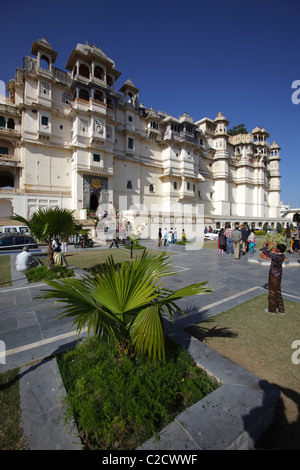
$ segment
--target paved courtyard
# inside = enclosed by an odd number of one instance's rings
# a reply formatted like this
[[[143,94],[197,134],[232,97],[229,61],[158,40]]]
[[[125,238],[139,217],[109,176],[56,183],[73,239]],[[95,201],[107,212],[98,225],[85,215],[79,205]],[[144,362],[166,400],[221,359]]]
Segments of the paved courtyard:
[[[183,317],[179,315],[175,320],[176,324],[183,328],[208,316],[212,316],[241,303],[255,296],[267,291],[268,266],[250,263],[251,255],[242,256],[238,261],[231,254],[219,253],[214,249],[186,250],[183,246],[173,246],[165,247],[170,256],[176,275],[166,278],[164,284],[166,288],[176,289],[192,283],[207,281],[213,292],[209,294],[188,297],[178,302],[187,315]],[[0,339],[6,343],[6,365],[0,365],[3,369],[9,369],[52,354],[69,343],[76,340],[76,333],[70,319],[57,320],[57,308],[53,304],[53,300],[36,299],[47,286],[42,283],[28,284],[24,275],[17,272],[14,268],[15,254],[11,254],[12,278],[14,286],[0,289]],[[300,301],[299,284],[299,263],[298,266],[288,266],[283,269],[282,290],[285,297],[291,300]],[[145,244],[152,248],[156,248],[156,243],[150,241]],[[299,260],[299,255],[295,254],[293,260]],[[108,251],[112,255],[115,248]],[[80,268],[76,274],[81,275]],[[108,248],[92,248],[104,250]]]
[[[170,255],[176,275],[166,278],[164,286],[172,289],[176,289],[192,283],[207,281],[212,290],[210,294],[189,297],[179,302],[181,307],[186,312],[184,316],[178,315],[175,320],[175,330],[181,331],[189,325],[196,323],[207,317],[212,316],[263,293],[267,293],[268,266],[250,262],[251,254],[244,256],[237,260],[230,254],[220,253],[216,250],[204,248],[196,251],[188,250],[181,246],[170,246],[165,248]],[[44,300],[37,298],[47,286],[42,283],[28,284],[24,275],[17,272],[14,267],[15,254],[11,254],[11,266],[13,286],[0,289],[0,340],[5,342],[6,350],[6,364],[0,364],[0,372],[17,367],[21,367],[34,361],[49,357],[71,346],[76,344],[77,335],[71,319],[58,320],[56,307],[51,300]],[[284,267],[283,272],[282,289],[283,297],[300,303],[299,283],[299,255],[295,254],[293,258],[298,264]],[[147,241],[145,245],[150,248],[156,248],[156,242]],[[173,328],[167,318],[167,329]],[[79,276],[83,273],[78,268],[75,273]],[[24,373],[27,383],[31,376]],[[30,373],[36,372],[38,368],[31,368]],[[42,384],[38,393],[44,393]],[[106,249],[102,247],[92,249]],[[113,254],[112,248],[109,254]]]

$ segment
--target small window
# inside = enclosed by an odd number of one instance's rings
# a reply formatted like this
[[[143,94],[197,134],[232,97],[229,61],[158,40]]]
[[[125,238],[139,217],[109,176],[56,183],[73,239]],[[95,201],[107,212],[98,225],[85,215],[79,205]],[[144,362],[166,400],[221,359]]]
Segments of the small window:
[[[7,124],[7,128],[11,129],[15,129],[15,124],[14,119],[10,118],[9,118]]]
[[[132,150],[134,149],[134,139],[129,137],[128,140],[128,148]]]
[[[187,190],[190,190],[190,183],[188,181],[187,186]]]
[[[129,122],[132,122],[133,121],[132,116],[129,116],[128,119]]]
[[[177,182],[174,182],[174,190],[178,189],[177,188]]]
[[[127,183],[127,189],[132,189],[132,182],[129,180]]]
[[[100,162],[100,155],[98,154],[93,154],[93,161],[96,162]]]
[[[60,129],[63,129],[63,125],[60,125]]]
[[[150,184],[149,189],[150,192],[154,192],[154,185],[152,184]]]
[[[8,147],[0,147],[0,155],[8,155]]]
[[[43,117],[42,115],[41,120],[42,125],[47,126],[48,126],[48,117],[44,116]]]

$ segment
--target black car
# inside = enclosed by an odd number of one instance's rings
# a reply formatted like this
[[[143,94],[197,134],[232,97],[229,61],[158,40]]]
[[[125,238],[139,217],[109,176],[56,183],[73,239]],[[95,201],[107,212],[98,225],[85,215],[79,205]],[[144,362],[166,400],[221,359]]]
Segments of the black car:
[[[24,246],[28,246],[29,250],[31,248],[38,248],[38,246],[35,240],[30,236],[24,234],[18,233],[13,233],[11,234],[4,234],[0,235],[0,250],[22,250]]]

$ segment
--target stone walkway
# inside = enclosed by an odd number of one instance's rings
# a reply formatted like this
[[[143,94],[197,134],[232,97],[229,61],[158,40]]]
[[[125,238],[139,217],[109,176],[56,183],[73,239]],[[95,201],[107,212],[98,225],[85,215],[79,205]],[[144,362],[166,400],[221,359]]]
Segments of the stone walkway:
[[[213,249],[186,250],[181,246],[171,246],[166,248],[173,262],[176,275],[165,279],[164,287],[175,289],[189,284],[208,280],[213,292],[205,295],[189,297],[179,302],[186,316],[178,315],[173,325],[166,319],[165,323],[170,335],[183,343],[196,362],[224,384],[220,388],[180,416],[161,433],[161,439],[157,442],[151,440],[140,449],[150,450],[251,448],[263,431],[271,422],[274,404],[278,395],[278,391],[190,336],[184,330],[187,326],[219,313],[267,291],[268,267],[249,262],[250,254],[236,261],[232,255],[222,254]],[[28,284],[26,278],[14,269],[15,254],[11,254],[12,287],[0,289],[0,339],[6,345],[6,364],[0,364],[0,372],[20,366],[20,390],[24,429],[30,449],[82,449],[74,423],[67,430],[63,420],[64,410],[60,399],[65,393],[54,355],[76,345],[77,335],[70,319],[56,320],[57,310],[52,301],[37,298],[47,286],[42,283]],[[283,272],[282,289],[284,297],[299,302],[299,262],[298,265],[285,267]],[[156,242],[145,242],[148,248],[156,248]],[[79,277],[83,272],[76,268],[76,273]],[[294,259],[298,262],[299,256],[294,254]],[[199,431],[199,422],[203,423]]]

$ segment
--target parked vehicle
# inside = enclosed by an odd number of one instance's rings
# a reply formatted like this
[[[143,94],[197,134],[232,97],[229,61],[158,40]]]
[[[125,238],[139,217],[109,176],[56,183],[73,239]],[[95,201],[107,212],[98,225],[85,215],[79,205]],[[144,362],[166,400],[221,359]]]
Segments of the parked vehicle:
[[[0,227],[1,230],[3,234],[6,233],[30,233],[30,232],[27,226],[21,226],[15,225],[17,226],[4,226]]]
[[[218,235],[220,230],[218,229],[217,229],[210,232],[206,233],[204,237],[205,240],[216,240],[218,239]]]
[[[38,248],[38,244],[37,243],[32,237],[27,234],[17,233],[6,233],[4,234],[0,234],[0,250],[22,250],[24,246],[28,246],[30,248]]]

